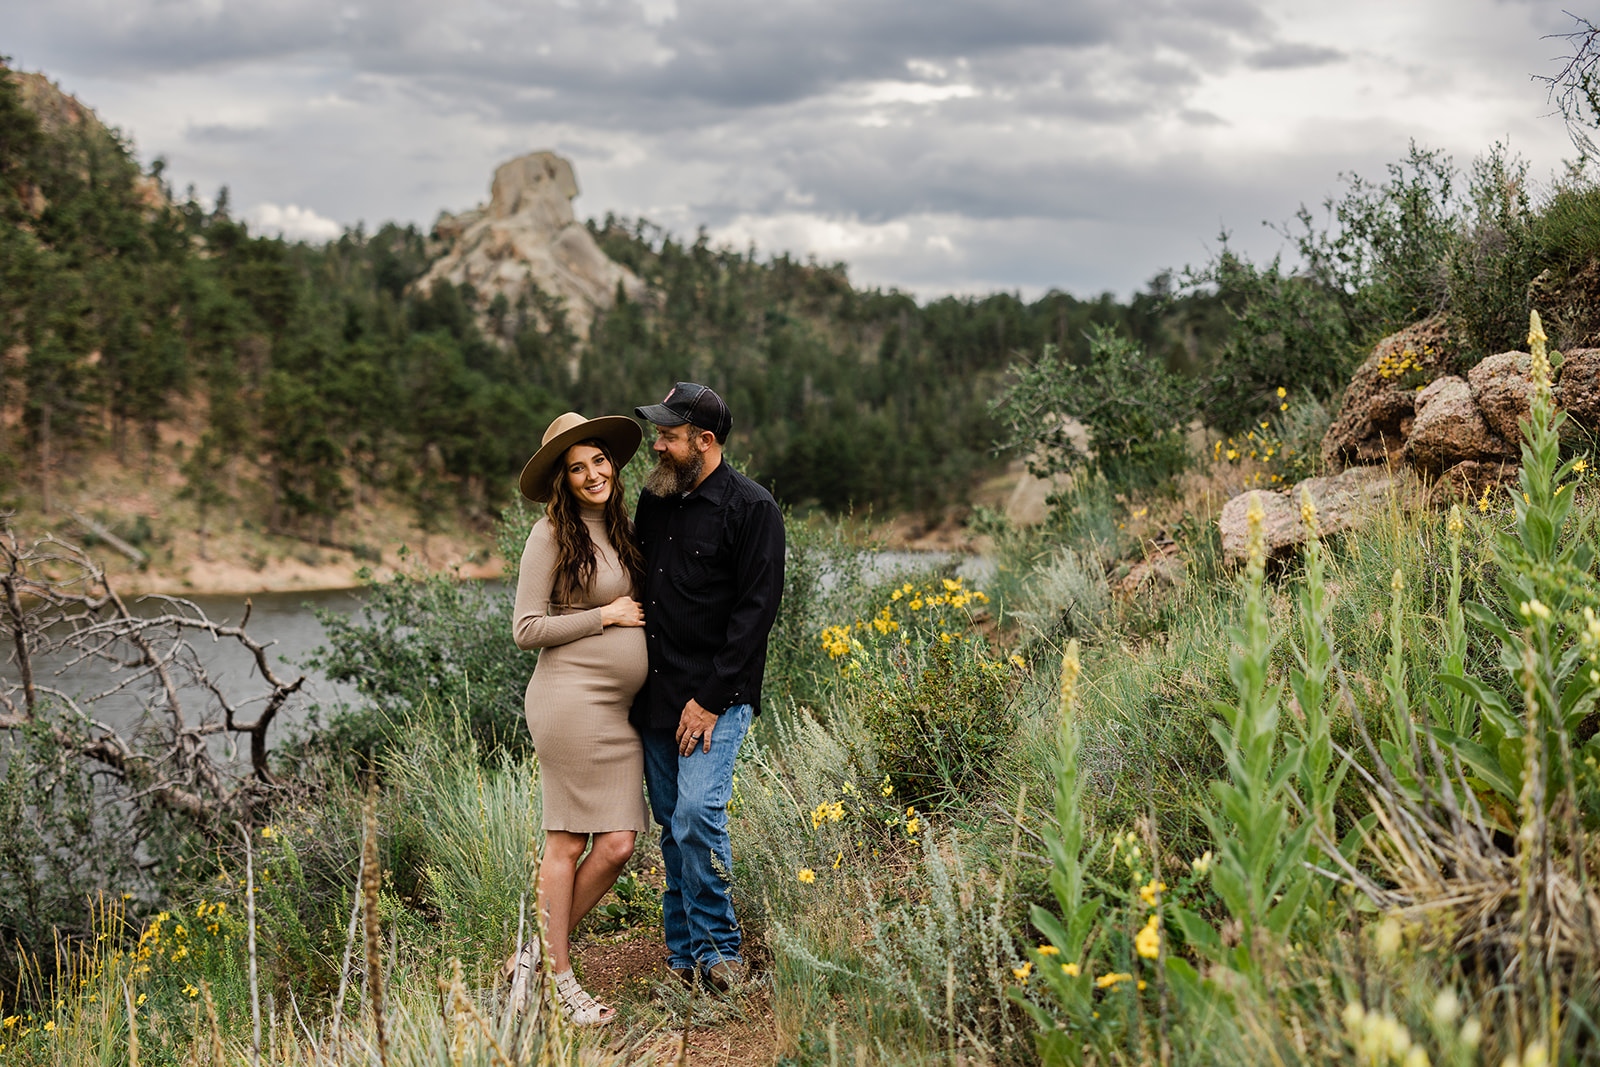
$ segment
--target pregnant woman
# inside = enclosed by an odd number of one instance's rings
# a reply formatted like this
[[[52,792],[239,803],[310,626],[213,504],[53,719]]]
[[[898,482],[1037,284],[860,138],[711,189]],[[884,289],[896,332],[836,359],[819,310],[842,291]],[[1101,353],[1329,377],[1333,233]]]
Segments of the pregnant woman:
[[[621,415],[589,419],[570,412],[553,421],[519,479],[522,494],[549,507],[532,529],[521,561],[513,624],[517,647],[542,650],[525,695],[526,720],[539,758],[545,844],[538,874],[538,904],[544,918],[545,962],[563,1013],[578,1025],[596,1025],[611,1022],[616,1010],[596,1002],[577,982],[570,963],[570,933],[612,886],[633,853],[636,834],[647,827],[642,790],[643,756],[640,738],[628,720],[629,707],[647,674],[643,611],[635,596],[641,584],[643,563],[616,476],[637,450],[643,434],[635,421]],[[537,936],[506,963],[513,1011],[526,1010],[542,953]]]

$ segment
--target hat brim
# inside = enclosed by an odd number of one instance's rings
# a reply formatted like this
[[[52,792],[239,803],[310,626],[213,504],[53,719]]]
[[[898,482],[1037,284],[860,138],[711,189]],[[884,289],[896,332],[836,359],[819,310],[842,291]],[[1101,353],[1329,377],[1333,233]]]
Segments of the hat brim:
[[[643,439],[643,431],[634,420],[621,414],[594,418],[573,427],[544,443],[525,465],[519,479],[519,487],[523,496],[536,503],[548,503],[552,494],[551,475],[566,451],[575,444],[593,438],[603,441],[609,449],[615,469],[619,470],[626,466],[637,451]]]
[[[658,426],[673,426],[689,424],[687,419],[682,415],[661,404],[641,406],[635,408],[635,415],[639,418]]]

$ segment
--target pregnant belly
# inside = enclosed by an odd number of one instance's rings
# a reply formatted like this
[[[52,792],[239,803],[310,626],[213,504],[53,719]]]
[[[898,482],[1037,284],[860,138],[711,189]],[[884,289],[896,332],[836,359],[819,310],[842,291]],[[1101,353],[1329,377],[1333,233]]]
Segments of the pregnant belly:
[[[589,636],[567,644],[545,649],[540,654],[531,684],[541,688],[546,684],[577,685],[593,700],[628,705],[643,684],[649,671],[643,627],[609,626],[598,635]]]

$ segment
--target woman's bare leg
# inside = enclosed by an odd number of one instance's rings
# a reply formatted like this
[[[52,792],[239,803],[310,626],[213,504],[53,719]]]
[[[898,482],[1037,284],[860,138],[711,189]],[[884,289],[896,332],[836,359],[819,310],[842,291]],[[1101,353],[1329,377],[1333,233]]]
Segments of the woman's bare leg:
[[[616,831],[594,835],[592,848],[577,869],[572,899],[571,924],[569,932],[592,910],[613,886],[633,853],[636,834],[631,831]]]
[[[548,958],[552,972],[560,973],[570,969],[570,934],[577,924],[598,903],[614,884],[633,852],[635,833],[629,830],[595,834],[588,856],[582,856],[590,836],[562,831],[548,831],[539,871],[539,901],[545,920]]]

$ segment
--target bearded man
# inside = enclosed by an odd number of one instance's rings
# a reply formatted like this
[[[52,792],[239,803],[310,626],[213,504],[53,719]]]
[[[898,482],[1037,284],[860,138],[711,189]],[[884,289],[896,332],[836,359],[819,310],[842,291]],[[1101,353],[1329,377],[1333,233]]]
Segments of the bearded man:
[[[785,540],[781,513],[768,492],[723,461],[723,448],[733,421],[723,398],[704,385],[678,381],[660,404],[637,407],[635,415],[655,425],[655,464],[640,495],[634,524],[646,564],[643,600],[649,673],[629,717],[643,737],[646,782],[653,816],[662,829],[661,845],[667,885],[663,898],[663,920],[671,973],[690,984],[699,975],[720,991],[738,987],[748,979],[731,898],[732,857],[726,822],[735,758],[753,717],[759,714],[767,638],[777,614],[783,585]]]

